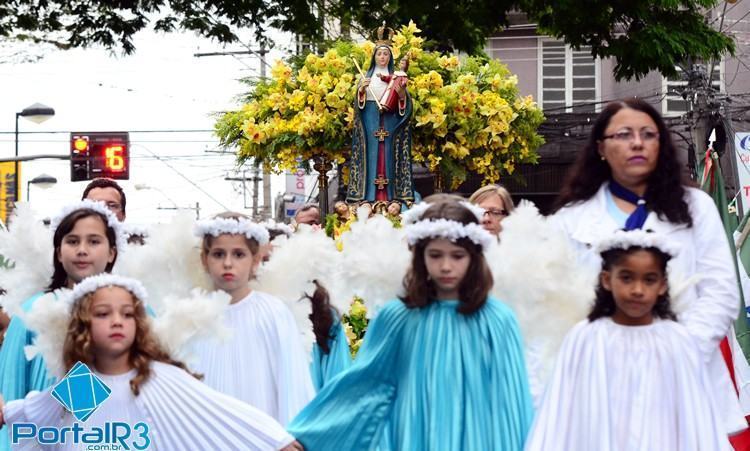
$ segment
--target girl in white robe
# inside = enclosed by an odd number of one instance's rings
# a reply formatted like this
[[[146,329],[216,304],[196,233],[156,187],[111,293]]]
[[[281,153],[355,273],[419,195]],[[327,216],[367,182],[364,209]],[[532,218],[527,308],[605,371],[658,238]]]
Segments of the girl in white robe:
[[[186,370],[183,364],[173,360],[161,347],[152,332],[144,303],[145,291],[140,283],[132,279],[105,274],[90,277],[82,281],[65,300],[69,306],[69,319],[62,324],[68,331],[62,350],[62,361],[68,374],[62,381],[44,392],[31,392],[26,398],[10,402],[1,409],[0,424],[34,423],[37,427],[60,428],[66,440],[51,444],[52,449],[89,449],[93,442],[83,443],[83,435],[111,429],[113,423],[126,423],[132,432],[128,437],[118,434],[131,448],[171,450],[204,449],[297,450],[293,438],[273,419],[256,408],[211,389]],[[104,385],[91,378],[93,396],[100,406],[90,414],[82,393],[65,387],[75,387],[74,378],[89,378],[89,369]],[[41,436],[18,440],[13,447],[37,449]],[[121,445],[111,436],[98,441],[96,445]],[[76,439],[71,428],[82,428]],[[50,356],[49,362],[60,361],[59,356]],[[53,331],[38,330],[40,336]],[[125,426],[118,426],[121,433]]]
[[[704,354],[694,329],[710,326],[686,312],[684,323],[678,323],[670,306],[666,275],[667,262],[678,252],[662,235],[637,230],[617,233],[599,245],[603,262],[595,303],[588,319],[576,325],[564,340],[552,379],[547,388],[526,445],[526,451],[554,450],[641,451],[679,450],[684,451],[718,451],[731,449],[723,416],[715,404],[707,363],[710,356]]]
[[[256,407],[274,418],[285,426],[315,395],[309,368],[309,360],[303,348],[299,330],[292,313],[284,302],[268,294],[250,289],[249,282],[253,277],[262,257],[260,249],[270,241],[268,231],[262,226],[237,213],[224,213],[212,219],[201,221],[196,225],[196,234],[202,237],[201,260],[216,289],[230,294],[231,302],[225,315],[225,326],[232,333],[229,338],[221,342],[214,340],[200,341],[195,348],[196,362],[190,367],[205,376],[204,382],[213,388]]]

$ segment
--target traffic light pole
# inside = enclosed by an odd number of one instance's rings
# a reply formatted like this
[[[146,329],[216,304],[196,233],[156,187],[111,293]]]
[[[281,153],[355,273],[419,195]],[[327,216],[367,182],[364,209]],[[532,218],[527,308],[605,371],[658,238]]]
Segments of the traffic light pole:
[[[37,160],[44,159],[70,160],[70,155],[48,154],[38,155],[18,156],[10,158],[0,158],[0,163],[7,162],[20,162]]]

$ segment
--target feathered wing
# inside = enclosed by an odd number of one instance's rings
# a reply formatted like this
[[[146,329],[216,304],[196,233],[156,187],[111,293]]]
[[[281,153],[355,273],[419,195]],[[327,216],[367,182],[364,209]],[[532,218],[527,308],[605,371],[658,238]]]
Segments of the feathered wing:
[[[36,300],[31,310],[20,315],[28,329],[37,332],[33,345],[27,346],[24,350],[27,360],[31,360],[38,354],[42,356],[48,371],[58,379],[63,377],[66,372],[63,360],[63,348],[69,327],[71,310],[71,303],[64,300],[71,294],[69,289],[61,289],[51,293],[47,293]]]
[[[489,249],[485,254],[494,278],[492,295],[512,307],[517,316],[525,342],[528,365],[532,379],[531,388],[535,399],[539,399],[545,384],[552,372],[555,360],[564,336],[574,325],[586,317],[593,302],[596,274],[580,267],[566,237],[545,219],[531,202],[522,202],[504,222],[500,244]]]
[[[187,297],[168,296],[164,298],[161,312],[153,320],[153,330],[157,338],[162,345],[174,359],[188,363],[196,357],[191,354],[192,347],[197,341],[227,338],[231,332],[225,327],[223,319],[231,299],[229,294],[220,290],[208,292],[196,287]]]
[[[341,283],[337,286],[337,291],[331,296],[339,302],[351,302],[354,295],[363,299],[368,310],[368,316],[372,317],[382,305],[403,294],[403,280],[411,264],[411,253],[406,242],[403,229],[394,227],[388,219],[380,215],[376,215],[368,219],[360,219],[351,225],[350,230],[341,236],[342,248],[342,258],[341,271],[338,276]]]
[[[170,296],[189,299],[191,290],[196,287],[208,290],[212,288],[210,281],[200,261],[200,239],[193,234],[194,219],[190,213],[182,212],[175,215],[170,222],[153,226],[149,231],[149,236],[144,245],[131,245],[123,255],[119,256],[113,272],[140,280],[147,289],[151,307],[158,315],[164,307],[163,300]]]
[[[7,230],[0,227],[0,254],[13,266],[8,268],[0,268],[0,287],[7,292],[0,297],[0,306],[10,314],[14,315],[21,312],[21,306],[26,299],[41,291],[49,284],[53,272],[52,261],[53,254],[52,235],[51,231],[37,218],[29,205],[24,203],[17,204]]]
[[[313,280],[318,280],[330,293],[333,306],[341,313],[348,311],[348,304],[337,303],[333,295],[339,282],[337,274],[341,261],[341,256],[332,240],[325,235],[324,231],[304,228],[288,238],[281,236],[273,241],[274,249],[269,260],[260,267],[257,274],[257,279],[253,284],[253,288],[272,295],[282,300],[292,312],[301,335],[304,348],[310,355],[315,338],[309,316],[311,312],[311,305],[304,295],[312,295],[314,291]]]

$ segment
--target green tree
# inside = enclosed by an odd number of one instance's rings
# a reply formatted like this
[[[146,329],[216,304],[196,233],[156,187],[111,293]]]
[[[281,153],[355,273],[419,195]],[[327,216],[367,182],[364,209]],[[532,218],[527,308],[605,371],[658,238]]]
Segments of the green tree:
[[[641,1],[617,0],[604,2],[599,0],[521,0],[521,7],[536,20],[541,30],[565,41],[575,47],[586,45],[591,45],[593,55],[601,57],[614,57],[617,63],[614,69],[615,78],[620,79],[640,78],[652,70],[656,70],[667,76],[676,74],[675,67],[689,60],[701,60],[720,59],[723,53],[734,53],[734,43],[730,37],[715,30],[707,20],[704,12],[720,2],[713,0],[651,0]]]
[[[487,37],[501,30],[506,23],[508,11],[523,11],[547,33],[563,39],[573,46],[591,45],[595,56],[616,58],[615,77],[620,78],[640,78],[653,69],[668,75],[673,74],[675,65],[688,59],[719,59],[723,53],[734,53],[734,45],[731,39],[711,27],[703,13],[717,4],[718,0],[457,0],[436,2],[432,0],[277,0],[17,0],[0,2],[0,37],[50,42],[62,48],[100,45],[130,53],[135,50],[132,39],[136,32],[148,28],[159,31],[190,30],[222,42],[238,41],[238,30],[252,28],[257,39],[268,44],[268,30],[273,28],[296,33],[310,42],[321,42],[332,22],[338,30],[364,32],[377,26],[384,20],[395,25],[413,20],[422,27],[424,36],[436,51],[456,50],[472,54],[481,53]]]

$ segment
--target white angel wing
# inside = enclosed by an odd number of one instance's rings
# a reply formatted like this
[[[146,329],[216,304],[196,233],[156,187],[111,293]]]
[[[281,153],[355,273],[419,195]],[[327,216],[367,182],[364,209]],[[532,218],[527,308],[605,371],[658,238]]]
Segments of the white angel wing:
[[[532,385],[532,393],[537,397],[551,374],[559,347],[565,334],[588,314],[594,298],[595,274],[580,267],[566,237],[539,214],[535,206],[529,202],[522,202],[504,222],[500,244],[489,249],[485,254],[494,277],[493,296],[511,306],[516,313],[526,345],[531,376],[538,378]]]
[[[194,219],[190,213],[182,212],[175,215],[170,222],[153,226],[144,245],[133,245],[128,247],[128,251],[119,256],[113,272],[119,274],[134,278],[142,282],[149,294],[151,306],[158,315],[164,307],[163,300],[169,296],[188,298],[193,288],[198,287],[208,290],[212,289],[211,282],[200,261],[200,239],[193,234]]]
[[[341,236],[342,247],[342,263],[338,291],[331,296],[342,302],[345,298],[349,303],[355,295],[363,299],[368,310],[368,317],[372,317],[383,304],[403,294],[403,279],[411,265],[411,253],[404,237],[403,229],[393,227],[392,223],[380,214],[368,219],[360,219],[351,225],[350,230]]]
[[[52,233],[35,215],[30,206],[24,203],[18,203],[7,229],[0,228],[0,254],[13,266],[6,268],[0,268],[0,288],[8,292],[0,297],[0,306],[11,315],[20,313],[23,302],[34,294],[40,292],[49,284],[53,271],[52,260],[53,256]]]
[[[196,341],[216,338],[221,339],[228,337],[231,332],[226,328],[223,318],[231,299],[229,294],[220,290],[208,292],[196,287],[187,297],[168,296],[164,298],[161,311],[153,320],[153,330],[158,340],[171,356],[177,360],[188,363],[195,357],[189,353]]]
[[[310,354],[315,339],[309,317],[311,313],[311,303],[303,298],[306,294],[312,295],[314,291],[313,280],[317,280],[331,293],[335,291],[338,280],[336,276],[341,260],[341,256],[332,240],[321,230],[314,230],[308,227],[300,230],[289,238],[280,235],[273,243],[274,249],[269,260],[260,267],[253,288],[272,295],[285,302],[293,314],[297,326],[301,333],[304,349]],[[332,295],[332,304],[341,313],[347,312],[348,307],[335,302]]]
[[[69,289],[61,289],[54,292],[45,294],[36,300],[31,310],[20,315],[28,329],[37,332],[33,345],[26,346],[24,350],[27,359],[31,361],[37,354],[41,355],[49,372],[58,378],[62,378],[66,372],[63,360],[63,347],[68,331],[70,320],[71,303],[65,299],[71,294]]]

